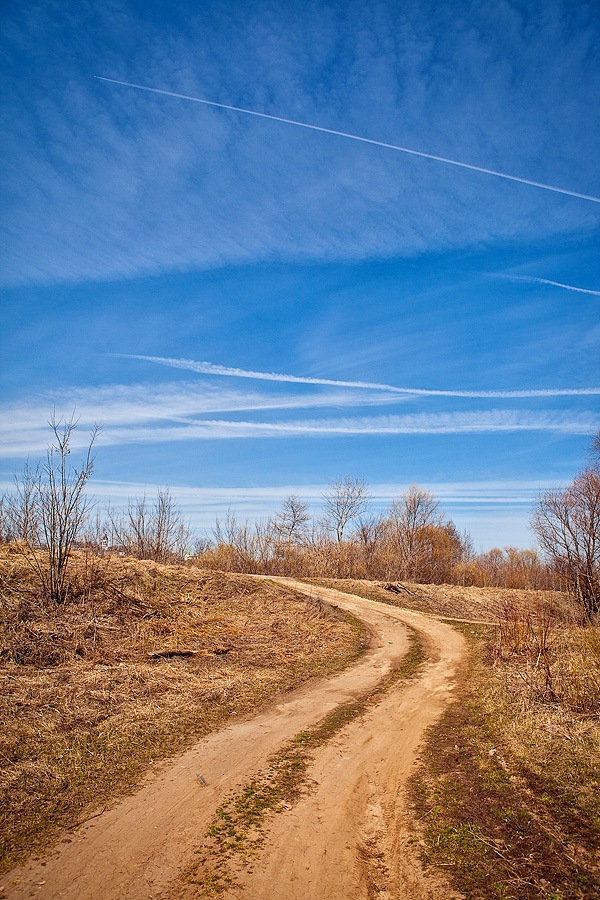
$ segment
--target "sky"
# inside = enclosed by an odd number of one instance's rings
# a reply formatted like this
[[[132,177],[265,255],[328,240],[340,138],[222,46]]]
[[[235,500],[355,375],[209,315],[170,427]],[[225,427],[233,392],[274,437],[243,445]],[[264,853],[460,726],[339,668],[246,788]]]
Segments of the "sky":
[[[101,505],[170,487],[193,526],[203,531],[231,506],[241,518],[270,515],[291,492],[307,499],[316,515],[327,484],[346,474],[367,480],[377,512],[414,482],[431,490],[457,525],[470,531],[476,548],[535,545],[528,518],[539,491],[568,483],[585,462],[591,436],[600,426],[600,6],[581,0],[458,0],[451,4],[413,0],[139,2],[115,0],[10,0],[1,6],[3,108],[0,261],[1,317],[0,490],[47,447],[51,414],[78,419],[73,450],[84,447],[93,423],[102,424],[91,491]]]

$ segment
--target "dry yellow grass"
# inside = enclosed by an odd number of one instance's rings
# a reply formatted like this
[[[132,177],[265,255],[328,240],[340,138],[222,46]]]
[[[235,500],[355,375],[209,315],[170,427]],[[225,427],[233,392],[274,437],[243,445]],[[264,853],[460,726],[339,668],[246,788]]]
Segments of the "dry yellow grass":
[[[275,694],[313,675],[338,670],[360,651],[361,629],[343,616],[284,587],[242,576],[124,559],[93,560],[82,555],[74,561],[82,585],[89,584],[90,565],[93,569],[93,590],[84,590],[68,604],[47,608],[37,596],[23,557],[10,547],[0,549],[2,588],[0,638],[0,786],[5,798],[0,814],[1,853],[4,868],[54,837],[60,829],[80,822],[116,795],[138,783],[149,764],[174,753],[233,716],[256,709]],[[197,656],[153,659],[151,654],[167,650],[193,650]]]
[[[524,609],[531,609],[542,603],[559,614],[572,613],[573,607],[566,595],[555,591],[529,590],[508,588],[478,587],[442,584],[419,584],[407,582],[388,582],[346,579],[307,579],[311,583],[320,584],[402,607],[432,614],[445,618],[490,621],[496,620],[507,606],[511,604]]]

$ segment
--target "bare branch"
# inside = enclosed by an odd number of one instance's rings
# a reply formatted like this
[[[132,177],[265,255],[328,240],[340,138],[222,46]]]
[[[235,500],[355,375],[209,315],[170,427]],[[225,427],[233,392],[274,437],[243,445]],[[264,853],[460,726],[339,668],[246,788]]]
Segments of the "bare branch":
[[[323,495],[324,505],[324,520],[329,529],[335,533],[339,545],[342,541],[345,531],[349,523],[363,514],[369,506],[371,496],[364,478],[353,478],[347,475],[334,480]]]

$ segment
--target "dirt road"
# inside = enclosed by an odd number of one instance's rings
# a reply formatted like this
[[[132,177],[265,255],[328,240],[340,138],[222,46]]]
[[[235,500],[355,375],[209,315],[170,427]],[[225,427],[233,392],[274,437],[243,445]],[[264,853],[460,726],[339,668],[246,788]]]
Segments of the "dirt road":
[[[427,660],[415,679],[392,689],[364,715],[349,724],[317,752],[309,774],[315,788],[290,810],[272,818],[264,848],[251,873],[238,871],[238,886],[224,895],[249,900],[357,900],[438,897],[437,885],[424,879],[406,848],[403,788],[424,730],[438,718],[452,691],[454,674],[463,651],[463,638],[451,627],[428,616],[329,590],[287,581],[298,589],[339,605],[364,622],[372,634],[371,647],[356,664],[333,678],[315,680],[286,695],[254,718],[237,722],[205,739],[147,779],[141,789],[63,839],[46,856],[6,875],[1,883],[7,900],[29,897],[77,900],[165,900],[194,894],[183,877],[219,804],[232,790],[242,787],[273,753],[298,732],[314,724],[333,709],[376,685],[407,652],[409,628],[416,630],[427,643]],[[442,888],[438,896],[450,897]]]

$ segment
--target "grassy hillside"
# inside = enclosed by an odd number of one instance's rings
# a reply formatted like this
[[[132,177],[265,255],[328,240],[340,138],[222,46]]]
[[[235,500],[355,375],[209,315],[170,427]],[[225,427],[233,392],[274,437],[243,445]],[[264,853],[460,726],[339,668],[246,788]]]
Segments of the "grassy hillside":
[[[5,798],[0,811],[1,856],[4,869],[57,835],[61,828],[74,826],[138,782],[150,763],[178,752],[234,715],[250,713],[278,693],[313,675],[337,671],[360,652],[362,634],[357,624],[332,609],[280,586],[248,577],[124,559],[91,560],[82,555],[74,561],[86,590],[65,604],[47,606],[41,601],[24,558],[13,548],[0,548],[1,608],[0,637],[0,750],[1,760],[0,787]],[[190,656],[170,655],[190,651]]]

